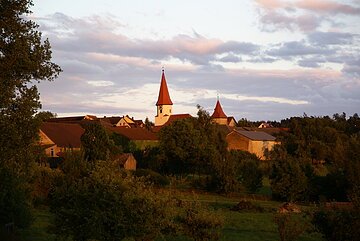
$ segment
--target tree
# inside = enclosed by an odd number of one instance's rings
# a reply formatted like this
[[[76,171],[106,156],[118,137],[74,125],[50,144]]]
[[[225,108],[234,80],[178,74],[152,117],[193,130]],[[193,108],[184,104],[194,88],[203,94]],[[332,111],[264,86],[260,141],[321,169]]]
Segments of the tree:
[[[2,0],[0,4],[0,87],[1,91],[0,98],[0,163],[19,163],[29,161],[29,149],[38,135],[39,123],[35,120],[34,115],[41,106],[39,100],[39,94],[33,81],[52,80],[56,78],[61,70],[59,66],[51,62],[51,47],[48,40],[42,41],[42,35],[37,29],[39,25],[24,17],[32,12],[28,9],[33,5],[31,0]]]
[[[99,123],[95,122],[90,122],[85,124],[85,131],[83,135],[81,137],[82,148],[84,149],[85,155],[85,159],[89,161],[102,160],[108,160],[110,152],[110,148],[109,150],[111,144],[108,136],[105,129]]]
[[[292,201],[296,201],[304,199],[305,191],[307,187],[307,179],[304,173],[301,168],[300,164],[295,160],[288,158],[289,159],[280,160],[276,160],[272,168],[272,172],[270,176],[270,181],[273,194],[274,197],[281,200]]]
[[[0,0],[0,134],[0,198],[1,222],[13,222],[15,226],[25,226],[29,224],[29,213],[28,197],[24,189],[27,185],[26,181],[29,176],[31,164],[35,156],[33,151],[35,141],[38,137],[40,121],[34,115],[41,106],[39,100],[39,94],[34,81],[53,80],[57,77],[61,70],[59,66],[51,62],[51,47],[48,40],[42,41],[41,32],[37,31],[38,25],[25,17],[31,13],[29,9],[32,5],[32,0]]]
[[[100,161],[95,161],[94,167],[88,174],[74,181],[65,177],[55,185],[51,197],[50,207],[55,216],[54,231],[61,236],[72,236],[74,241],[93,240],[100,240],[109,241],[122,240],[127,237],[133,240],[153,240],[171,225],[172,221],[172,211],[168,209],[170,202],[165,196],[160,197],[154,193],[149,185],[147,185],[139,179],[127,176],[108,162]]]

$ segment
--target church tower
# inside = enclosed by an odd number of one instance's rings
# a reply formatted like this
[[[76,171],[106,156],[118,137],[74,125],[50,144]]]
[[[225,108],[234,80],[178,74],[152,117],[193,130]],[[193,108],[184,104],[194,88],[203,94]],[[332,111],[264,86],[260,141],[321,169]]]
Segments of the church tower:
[[[220,125],[227,125],[228,123],[228,119],[226,115],[223,110],[221,105],[219,99],[217,99],[216,105],[214,109],[214,111],[211,117],[212,121]]]
[[[158,99],[156,104],[157,108],[157,114],[155,117],[155,126],[160,126],[166,123],[171,115],[172,113],[172,106],[173,104],[170,98],[165,76],[164,71],[165,70],[162,70],[162,74],[160,87]]]

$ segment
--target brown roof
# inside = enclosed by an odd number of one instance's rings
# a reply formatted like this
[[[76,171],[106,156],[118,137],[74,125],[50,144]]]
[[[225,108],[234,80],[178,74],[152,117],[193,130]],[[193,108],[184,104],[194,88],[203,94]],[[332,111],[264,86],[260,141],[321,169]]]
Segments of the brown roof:
[[[86,116],[81,116],[63,117],[51,118],[47,120],[47,122],[51,122],[66,123],[76,123],[80,122],[84,120],[97,120],[97,117],[93,115],[84,115]]]
[[[227,118],[227,117],[222,108],[219,100],[217,100],[216,107],[215,105],[214,111],[211,117],[212,118]]]
[[[164,70],[162,70],[162,75],[161,82],[158,99],[156,105],[173,105],[172,100],[171,102],[170,96],[168,90],[168,89],[164,72]]]
[[[40,130],[58,146],[61,147],[67,147],[80,148],[81,144],[81,140],[80,139],[83,133],[84,133],[84,129],[78,124],[61,123],[49,122],[45,122],[41,125]]]
[[[275,141],[276,138],[273,136],[264,132],[260,131],[250,131],[234,130],[235,132],[248,138],[252,140],[269,141]]]
[[[144,128],[135,128],[117,127],[108,127],[107,129],[111,131],[122,135],[126,137],[131,140],[158,140],[157,136],[152,132],[151,132]]]
[[[236,130],[240,130],[253,131],[259,131],[267,133],[271,135],[278,134],[278,133],[283,132],[289,131],[289,128],[275,128],[277,127],[265,128],[249,127],[236,127]]]
[[[113,116],[111,117],[107,117],[101,118],[101,120],[109,123],[113,125],[115,125],[120,121],[122,117],[117,116]]]

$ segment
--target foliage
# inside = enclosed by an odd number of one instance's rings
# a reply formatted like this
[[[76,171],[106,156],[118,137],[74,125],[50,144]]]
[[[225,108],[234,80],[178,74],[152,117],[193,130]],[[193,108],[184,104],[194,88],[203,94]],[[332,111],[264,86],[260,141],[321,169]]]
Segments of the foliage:
[[[114,132],[113,131],[109,137],[109,138],[112,142],[113,145],[110,145],[116,147],[119,149],[113,148],[113,151],[112,149],[111,154],[131,153],[132,153],[136,151],[136,147],[135,143],[130,140],[126,137],[117,133]]]
[[[304,195],[306,190],[307,184],[307,178],[304,173],[300,165],[296,160],[289,159],[287,160],[280,160],[276,161],[273,165],[272,172],[270,176],[270,180],[273,196],[277,199],[288,201],[296,201],[304,199]]]
[[[17,227],[25,227],[29,225],[32,221],[30,205],[28,201],[28,191],[25,183],[23,178],[19,178],[19,175],[12,169],[8,167],[0,166],[0,227],[2,228],[6,224],[11,224]]]
[[[42,42],[41,33],[37,30],[39,25],[25,17],[31,13],[29,9],[32,5],[32,0],[2,0],[0,6],[0,120],[0,216],[1,224],[12,222],[18,227],[28,226],[31,220],[30,215],[27,177],[31,176],[31,168],[36,156],[34,144],[38,137],[40,121],[34,115],[41,106],[39,100],[39,94],[33,81],[52,80],[56,78],[61,70],[59,66],[51,62],[51,48],[48,40]]]
[[[139,180],[128,176],[124,177],[120,171],[116,171],[114,168],[103,162],[99,162],[89,176],[81,178],[75,182],[64,179],[59,182],[52,193],[51,210],[55,215],[55,230],[59,235],[72,236],[75,241],[80,240],[94,239],[101,240],[121,240],[126,237],[138,240],[152,240],[160,234],[162,230],[167,228],[170,223],[169,214],[166,207],[167,199],[164,197],[160,199],[146,186]]]
[[[41,111],[39,112],[34,116],[41,121],[45,121],[51,118],[56,118],[57,116],[57,114],[55,113],[53,113],[49,111]]]
[[[49,194],[52,188],[55,181],[58,177],[62,175],[61,171],[57,169],[52,169],[48,167],[40,166],[36,166],[38,167],[34,167],[35,171],[32,183],[31,182],[32,190],[31,195],[34,205],[44,204],[48,204],[48,200]]]
[[[108,160],[110,152],[109,148],[110,146],[110,141],[108,136],[104,128],[99,123],[95,122],[89,122],[84,125],[85,131],[83,135],[81,137],[82,148],[84,149],[85,159],[89,161],[102,160]]]
[[[279,214],[275,215],[274,220],[278,227],[278,231],[280,236],[280,240],[283,241],[293,241],[298,240],[299,236],[306,231],[307,227],[306,223],[302,219],[299,215],[297,215],[286,213],[288,214]]]
[[[338,210],[322,210],[315,212],[312,221],[315,226],[323,235],[326,240],[333,241],[339,241],[337,240],[348,241],[359,240],[360,234],[360,212],[355,210]]]
[[[224,224],[223,217],[218,213],[210,211],[206,209],[196,202],[190,202],[184,204],[184,214],[179,216],[177,219],[180,225],[180,232],[191,238],[195,241],[215,241],[220,239],[220,232]]]
[[[151,183],[156,186],[166,186],[170,184],[170,181],[164,176],[156,172],[149,169],[137,169],[134,173],[135,176],[140,177],[145,177],[145,179]]]
[[[238,167],[238,173],[237,177],[240,183],[244,185],[248,191],[252,192],[256,192],[258,190],[262,187],[262,183],[263,175],[259,165],[259,161],[257,160],[246,159],[242,161],[241,162]]]
[[[2,0],[0,7],[0,85],[1,92],[0,97],[0,164],[6,162],[24,164],[28,163],[31,159],[30,153],[32,145],[38,134],[39,123],[34,116],[36,112],[40,107],[39,94],[35,85],[31,81],[52,80],[57,77],[61,70],[59,66],[51,62],[51,48],[48,40],[42,42],[41,37],[41,32],[37,31],[38,25],[24,16],[31,14],[29,9],[32,5],[32,0],[21,0],[17,1],[9,0]]]

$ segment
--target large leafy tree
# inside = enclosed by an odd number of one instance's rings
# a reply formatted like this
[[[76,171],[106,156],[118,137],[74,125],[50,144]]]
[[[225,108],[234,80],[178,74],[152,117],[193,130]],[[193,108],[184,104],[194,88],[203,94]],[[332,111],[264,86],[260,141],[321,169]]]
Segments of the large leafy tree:
[[[32,12],[28,9],[32,6],[32,0],[0,0],[0,184],[0,225],[11,224],[20,227],[27,226],[30,222],[29,207],[27,199],[27,189],[28,185],[24,182],[28,176],[29,164],[34,158],[33,145],[38,136],[40,118],[33,116],[40,107],[39,93],[33,81],[52,80],[57,77],[61,70],[59,66],[51,62],[51,48],[48,40],[43,41],[37,24],[26,17]]]
[[[41,106],[39,100],[39,94],[37,88],[33,81],[52,80],[57,77],[61,70],[59,66],[51,62],[51,46],[47,39],[43,41],[41,33],[38,29],[38,25],[27,17],[31,12],[29,8],[33,5],[31,0],[1,0],[0,5],[0,108],[0,164],[17,163],[21,164],[29,160],[29,149],[36,138],[38,133],[38,123],[34,115]]]
[[[110,148],[111,143],[104,127],[100,124],[96,122],[91,122],[84,125],[85,131],[81,137],[81,141],[83,149],[84,149],[85,155],[86,160],[90,161],[101,160],[109,160]]]

